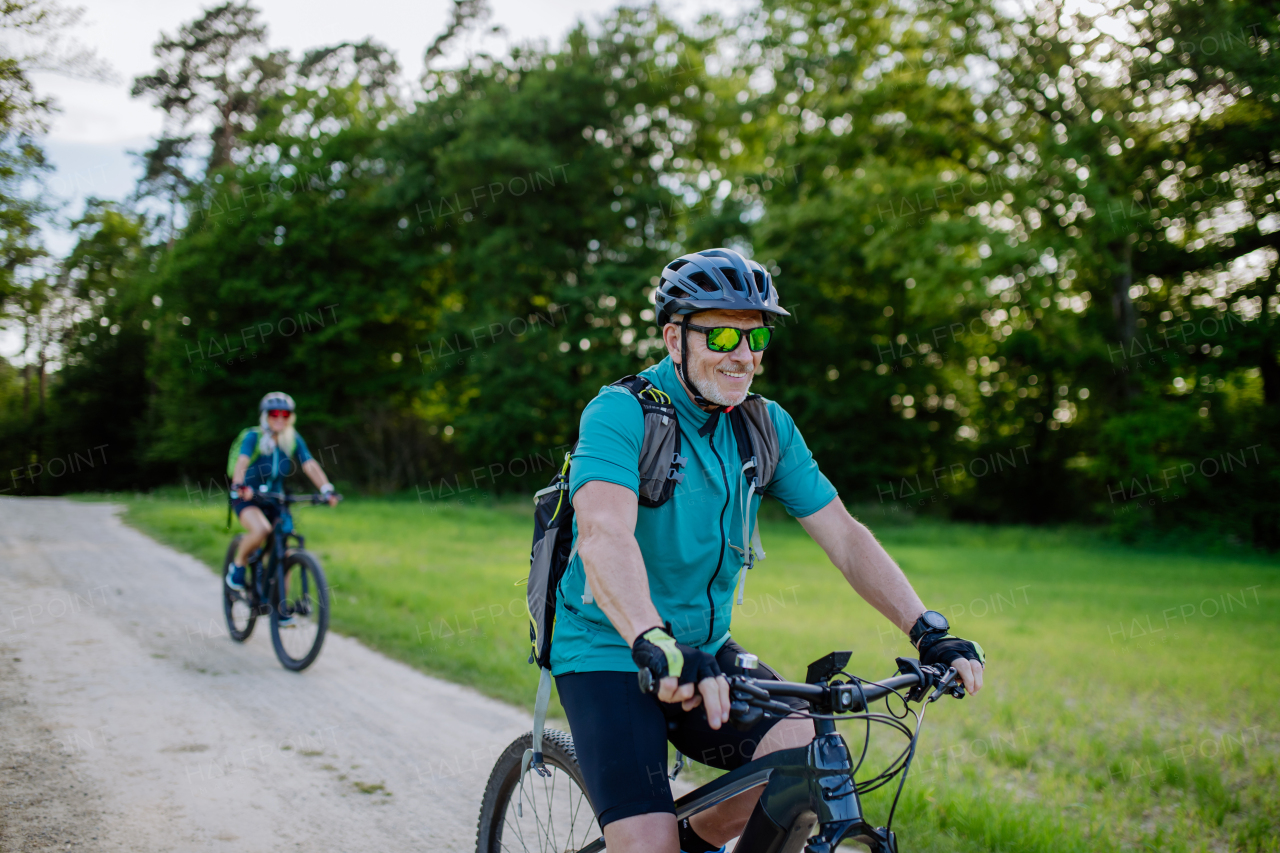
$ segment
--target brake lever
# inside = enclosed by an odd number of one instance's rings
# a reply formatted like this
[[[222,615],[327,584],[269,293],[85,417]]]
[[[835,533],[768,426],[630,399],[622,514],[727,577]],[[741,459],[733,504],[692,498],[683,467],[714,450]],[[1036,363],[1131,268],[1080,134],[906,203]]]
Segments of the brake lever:
[[[768,701],[772,698],[769,692],[745,679],[735,676],[730,683],[731,694],[736,693],[744,694],[743,698],[749,698],[764,701]]]
[[[930,697],[928,701],[931,703],[938,700],[944,693],[948,693],[958,699],[964,698],[964,690],[963,683],[953,684],[958,674],[956,668],[950,667],[945,675],[939,683],[936,689]]]

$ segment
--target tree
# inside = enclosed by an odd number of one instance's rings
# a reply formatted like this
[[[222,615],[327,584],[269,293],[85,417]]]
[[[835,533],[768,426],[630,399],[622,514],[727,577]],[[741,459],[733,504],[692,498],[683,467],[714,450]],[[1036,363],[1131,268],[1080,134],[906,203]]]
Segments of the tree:
[[[100,453],[110,459],[109,465],[81,470],[72,478],[44,481],[42,491],[138,488],[151,482],[158,472],[150,471],[145,447],[153,430],[149,422],[152,392],[148,364],[161,311],[148,267],[155,251],[146,245],[149,235],[144,217],[113,202],[89,199],[84,214],[71,225],[78,239],[72,251],[60,264],[58,283],[66,298],[81,307],[67,329],[62,365],[52,397],[48,447],[58,449],[103,447]]]
[[[29,75],[35,71],[51,71],[74,76],[97,78],[109,77],[110,71],[91,51],[63,39],[63,31],[79,19],[81,10],[67,8],[49,0],[14,0],[0,6],[0,29],[18,36],[21,50],[13,53],[7,46],[0,56],[0,321],[16,315],[22,334],[23,417],[32,413],[30,383],[33,361],[37,369],[37,411],[43,415],[46,364],[58,356],[57,347],[70,306],[61,295],[45,262],[48,256],[40,240],[40,220],[51,212],[48,204],[28,192],[28,182],[39,182],[48,167],[37,139],[47,128],[48,116],[56,109],[50,99],[38,93]]]
[[[673,87],[669,70],[679,60],[693,68],[699,47],[653,10],[619,13],[598,38],[579,29],[559,52],[522,51],[508,63],[481,60],[457,71],[434,72],[424,98],[409,116],[361,109],[361,87],[299,86],[271,101],[255,129],[245,134],[241,168],[214,176],[207,210],[159,265],[165,316],[159,326],[156,454],[172,462],[215,457],[267,387],[289,387],[307,412],[306,433],[343,447],[365,483],[384,489],[456,473],[464,461],[526,459],[572,440],[580,409],[601,383],[635,371],[655,354],[650,280],[671,252],[674,196],[659,184],[666,164],[706,143],[700,74],[687,75]],[[545,476],[541,473],[516,465],[516,476]]]
[[[287,68],[287,52],[266,50],[266,25],[259,20],[260,11],[247,2],[226,2],[206,11],[200,18],[179,28],[175,36],[162,35],[153,50],[161,65],[154,73],[135,78],[131,93],[135,97],[149,97],[165,114],[169,126],[162,140],[171,149],[161,161],[172,171],[175,158],[187,152],[175,143],[190,138],[182,133],[201,118],[211,123],[207,164],[207,172],[229,164],[244,132],[253,127],[260,103],[282,88]],[[159,156],[159,146],[147,155],[149,161]]]
[[[487,0],[453,0],[453,5],[450,11],[450,19],[445,29],[433,41],[424,52],[424,74],[429,74],[432,63],[442,56],[447,45],[473,25],[487,18],[491,13]]]

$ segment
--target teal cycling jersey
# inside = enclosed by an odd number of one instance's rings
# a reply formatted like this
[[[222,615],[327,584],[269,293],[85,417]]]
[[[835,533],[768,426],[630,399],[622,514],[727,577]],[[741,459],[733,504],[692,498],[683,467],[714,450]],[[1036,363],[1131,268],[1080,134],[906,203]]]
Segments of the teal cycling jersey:
[[[279,492],[283,490],[284,478],[291,475],[313,457],[301,435],[296,433],[296,443],[292,457],[277,445],[270,454],[264,453],[258,456],[246,470],[244,481],[246,485],[257,491],[260,485],[266,485],[268,491]],[[252,457],[259,440],[260,428],[247,434],[241,443],[240,454]]]
[[[714,654],[729,637],[734,595],[748,542],[743,541],[743,499],[748,486],[740,471],[741,463],[729,419],[721,416],[709,436],[698,434],[711,416],[694,405],[680,383],[670,357],[640,374],[671,396],[678,410],[685,475],[669,501],[656,508],[638,507],[635,535],[645,564],[652,602],[679,641]],[[644,431],[641,407],[625,388],[606,386],[584,409],[570,472],[570,499],[588,481],[605,481],[639,492],[639,458]],[[635,670],[629,647],[589,592],[581,558],[575,555],[559,584],[551,664],[554,676],[574,672]],[[794,517],[804,517],[819,511],[837,497],[836,490],[820,471],[792,418],[775,402],[766,403],[779,439],[780,460],[766,491]],[[761,495],[755,494],[746,508],[753,529]]]

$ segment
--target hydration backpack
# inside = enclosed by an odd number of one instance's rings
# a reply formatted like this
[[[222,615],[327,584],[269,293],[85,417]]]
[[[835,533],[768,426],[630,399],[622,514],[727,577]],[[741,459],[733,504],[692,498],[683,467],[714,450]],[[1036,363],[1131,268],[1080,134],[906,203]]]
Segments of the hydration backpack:
[[[236,463],[240,454],[240,448],[248,434],[253,433],[260,439],[258,427],[250,427],[241,430],[236,437],[228,452],[227,473],[228,478],[233,476]],[[255,441],[253,452],[250,456],[250,467],[259,456],[258,441]]]

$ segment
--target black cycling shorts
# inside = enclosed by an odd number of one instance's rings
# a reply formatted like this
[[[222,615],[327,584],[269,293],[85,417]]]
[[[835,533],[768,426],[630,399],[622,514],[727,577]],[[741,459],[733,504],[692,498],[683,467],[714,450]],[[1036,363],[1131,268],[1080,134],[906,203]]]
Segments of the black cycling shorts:
[[[256,506],[263,511],[264,515],[268,521],[274,523],[276,519],[280,517],[280,506],[272,502],[259,502],[253,499],[246,501],[237,497],[232,500],[233,511],[238,519],[242,510],[249,506]]]
[[[757,745],[778,719],[763,719],[745,733],[727,723],[712,731],[701,704],[687,713],[677,704],[660,703],[655,696],[640,693],[635,672],[602,671],[564,674],[556,678],[557,689],[571,728],[577,757],[585,779],[588,794],[601,827],[620,819],[645,813],[676,813],[668,779],[667,740],[689,758],[722,770],[732,770],[752,760]],[[743,649],[730,638],[715,657],[725,675],[743,674],[734,659]],[[782,680],[775,671],[761,663],[753,674],[762,679]],[[779,700],[798,709],[807,707],[801,700]]]

